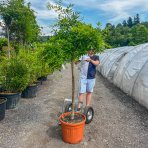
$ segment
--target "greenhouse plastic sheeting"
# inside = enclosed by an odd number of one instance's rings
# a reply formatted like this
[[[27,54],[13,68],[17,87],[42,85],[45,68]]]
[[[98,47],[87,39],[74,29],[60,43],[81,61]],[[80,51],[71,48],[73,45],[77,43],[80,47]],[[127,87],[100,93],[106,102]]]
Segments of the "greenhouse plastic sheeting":
[[[109,81],[113,83],[121,89],[126,93],[133,97],[139,102],[148,108],[148,43],[144,44],[143,44],[136,46],[131,46],[116,48],[107,50],[106,49],[104,53],[100,54],[99,55],[101,64],[98,68],[98,69],[104,77],[106,77]]]
[[[121,56],[128,51],[131,47],[123,47],[125,48],[121,47],[120,48],[116,48],[112,50],[111,51],[106,53],[106,55],[102,61],[101,60],[101,65],[103,66],[100,66],[104,68],[101,68],[101,72],[106,78],[108,76],[109,72],[112,67],[114,63],[116,63],[120,57]]]
[[[138,76],[136,81],[135,82],[133,89],[132,96],[140,103],[148,108],[148,60],[144,65],[139,75]]]

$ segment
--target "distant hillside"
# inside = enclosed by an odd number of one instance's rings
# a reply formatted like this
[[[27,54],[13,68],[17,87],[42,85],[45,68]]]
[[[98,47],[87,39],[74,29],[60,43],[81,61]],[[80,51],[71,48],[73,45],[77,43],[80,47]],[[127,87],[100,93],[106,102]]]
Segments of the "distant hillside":
[[[116,25],[117,26],[110,24],[112,23],[107,23],[105,29],[102,30],[104,38],[105,41],[110,48],[113,47],[119,47],[132,45],[136,45],[148,42],[148,22],[140,22],[140,17],[138,13],[134,18],[130,17],[129,16],[128,20],[124,20],[123,22]]]

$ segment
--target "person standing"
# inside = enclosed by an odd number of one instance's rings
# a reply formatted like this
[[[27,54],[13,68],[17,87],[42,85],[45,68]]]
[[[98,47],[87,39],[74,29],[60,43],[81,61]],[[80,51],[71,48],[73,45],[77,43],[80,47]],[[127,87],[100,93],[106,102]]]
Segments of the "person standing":
[[[80,82],[79,95],[79,99],[78,108],[77,110],[79,111],[81,107],[81,105],[83,102],[83,96],[86,92],[86,106],[90,106],[91,102],[92,95],[94,86],[95,86],[95,80],[96,70],[96,66],[100,64],[99,58],[100,57],[94,54],[95,53],[94,50],[90,49],[87,54],[87,55],[82,56],[80,59],[80,80],[79,84]]]

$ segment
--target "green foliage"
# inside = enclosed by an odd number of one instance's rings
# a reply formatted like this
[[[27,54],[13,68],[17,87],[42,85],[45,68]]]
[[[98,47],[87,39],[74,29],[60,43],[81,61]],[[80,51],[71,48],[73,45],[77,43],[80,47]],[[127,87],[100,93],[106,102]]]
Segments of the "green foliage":
[[[127,21],[128,28],[129,26],[131,28],[133,25],[133,21],[131,17],[129,17]]]
[[[2,85],[3,89],[9,92],[20,92],[25,89],[28,85],[31,85],[35,83],[39,77],[44,76],[46,76],[51,73],[56,69],[59,68],[58,65],[58,64],[53,63],[59,60],[57,59],[56,58],[56,53],[53,53],[53,49],[52,52],[52,56],[45,58],[44,54],[43,53],[49,48],[45,48],[42,44],[41,47],[35,47],[35,50],[29,49],[26,50],[23,46],[19,46],[19,49],[16,53],[15,49],[11,54],[11,58],[9,59],[6,58],[6,56],[3,56],[3,58],[0,62],[0,84]],[[51,62],[53,64],[50,66]]]
[[[115,47],[119,47],[131,45],[136,45],[148,42],[148,22],[146,22],[140,23],[140,19],[138,13],[134,18],[134,22],[131,17],[126,21],[125,19],[122,24],[119,23],[116,27],[113,25],[109,23],[107,23],[105,29],[102,30],[104,39],[109,48]]]
[[[57,53],[53,53],[54,51],[52,50],[48,55],[48,48],[44,48],[49,46],[46,45],[45,47],[45,44],[37,44],[39,45],[34,45],[34,50],[30,49],[27,50],[23,48],[19,50],[18,54],[17,55],[25,64],[29,71],[30,77],[28,85],[31,85],[36,82],[38,78],[42,76],[46,76],[50,74],[55,70],[59,68],[58,66],[58,62],[59,62],[57,58],[56,57],[58,54],[58,51],[56,51]],[[52,56],[51,54],[52,52]]]
[[[28,69],[30,75],[29,80],[29,81],[28,85],[32,85],[35,81],[36,83],[37,78],[40,77],[40,72],[41,66],[40,61],[39,61],[35,52],[29,49],[28,50],[22,49],[21,48],[17,56],[21,59],[21,61],[25,64],[27,69]]]
[[[136,25],[140,23],[140,18],[138,13],[134,18],[134,25]]]
[[[6,38],[0,38],[0,49],[1,51],[3,46],[7,46],[7,42],[8,42]]]
[[[39,36],[38,38],[38,42],[43,43],[44,41],[44,43],[48,42],[49,38],[49,36]]]
[[[42,47],[38,49],[38,58],[40,61],[42,66],[41,73],[42,76],[48,76],[46,75],[53,72],[53,71],[61,69],[61,66],[64,62],[64,54],[62,50],[61,49],[63,46],[61,42],[59,41],[53,42],[54,38],[53,40],[54,37],[49,40],[52,42],[48,43],[42,44]]]
[[[139,25],[134,26],[131,31],[132,33],[132,39],[133,43],[139,44],[143,43],[148,42],[148,28],[147,28],[143,25],[139,24]]]
[[[1,49],[5,46],[7,46],[7,39],[5,38],[0,38],[0,62],[5,58],[6,54],[6,51],[5,51]],[[1,64],[2,63],[0,63],[0,64]]]
[[[1,63],[6,56],[6,51],[2,50],[4,46],[7,46],[7,39],[5,38],[0,38],[0,65]]]
[[[92,48],[96,50],[97,51],[101,51],[104,45],[103,39],[100,31],[94,28],[90,25],[88,25],[84,23],[79,20],[79,13],[73,11],[73,5],[70,4],[70,5],[65,8],[65,9],[60,6],[61,5],[52,6],[54,5],[49,5],[49,8],[51,8],[58,12],[59,12],[59,19],[57,25],[56,23],[56,28],[58,28],[55,32],[55,34],[53,38],[51,38],[50,43],[55,43],[57,42],[62,45],[61,46],[62,48],[61,49],[64,53],[65,57],[65,61],[74,61],[74,60],[79,58],[81,55],[86,54],[87,51]]]
[[[29,80],[29,72],[27,67],[25,63],[20,59],[15,57],[15,58],[6,59],[1,62],[0,69],[0,81],[2,88],[8,92],[20,92],[26,88],[28,84]]]

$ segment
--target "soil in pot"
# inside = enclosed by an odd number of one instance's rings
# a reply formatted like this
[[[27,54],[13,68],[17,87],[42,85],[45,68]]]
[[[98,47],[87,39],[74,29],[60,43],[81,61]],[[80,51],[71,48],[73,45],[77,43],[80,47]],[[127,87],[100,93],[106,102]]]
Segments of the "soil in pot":
[[[6,107],[6,109],[12,109],[16,107],[21,97],[21,94],[19,93],[12,93],[8,91],[3,91],[5,92],[0,92],[0,97],[2,97],[7,98]]]
[[[84,117],[80,114],[74,114],[74,119],[71,119],[71,114],[68,115],[63,118],[61,118],[61,120],[67,123],[78,123],[83,121],[84,119]]]
[[[6,103],[7,99],[5,98],[0,98],[0,121],[4,119],[5,117]]]

